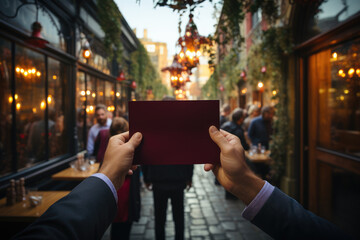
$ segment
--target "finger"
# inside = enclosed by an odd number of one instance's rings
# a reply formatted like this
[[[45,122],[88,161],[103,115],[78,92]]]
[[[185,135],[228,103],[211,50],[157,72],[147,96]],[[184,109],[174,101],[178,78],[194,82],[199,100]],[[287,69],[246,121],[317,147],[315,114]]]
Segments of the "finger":
[[[127,174],[129,175],[133,175],[133,171],[130,169],[129,169]]]
[[[209,171],[213,168],[213,164],[206,164],[205,163],[204,168],[205,171]]]
[[[111,139],[115,139],[115,142],[113,142],[121,145],[125,143],[126,143],[129,138],[129,132],[125,132],[120,134],[115,135],[112,137],[111,138]]]
[[[220,165],[218,164],[219,165],[215,165],[212,169],[213,172],[216,177],[217,177],[219,173]]]
[[[126,143],[132,145],[135,149],[141,142],[142,138],[142,134],[140,132],[136,132],[129,140],[129,141]]]
[[[226,139],[228,142],[233,143],[234,141],[238,141],[240,142],[239,138],[236,136],[226,131],[221,129],[220,131]]]
[[[220,149],[224,148],[228,142],[224,136],[215,126],[211,126],[209,129],[210,136],[213,141],[220,147]]]
[[[131,170],[135,171],[138,167],[137,165],[132,165],[131,168]]]

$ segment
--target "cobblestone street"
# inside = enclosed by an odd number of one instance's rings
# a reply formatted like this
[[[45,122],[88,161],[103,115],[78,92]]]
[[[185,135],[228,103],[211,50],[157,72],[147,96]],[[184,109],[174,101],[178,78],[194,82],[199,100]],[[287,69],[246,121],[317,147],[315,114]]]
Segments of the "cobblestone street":
[[[203,170],[203,165],[195,165],[193,180],[193,186],[189,191],[185,193],[185,238],[194,240],[207,239],[217,240],[234,239],[272,239],[270,237],[255,226],[241,217],[241,213],[244,208],[244,204],[239,200],[226,200],[224,189],[220,186],[214,185],[214,177],[211,171],[208,173]],[[155,239],[153,200],[152,192],[142,188],[141,192],[142,202],[141,217],[139,222],[133,224],[130,239],[134,240],[147,239]],[[175,234],[174,225],[172,218],[171,205],[169,200],[168,206],[168,210],[166,226],[166,239],[174,239]],[[104,235],[103,240],[110,239],[109,229]]]

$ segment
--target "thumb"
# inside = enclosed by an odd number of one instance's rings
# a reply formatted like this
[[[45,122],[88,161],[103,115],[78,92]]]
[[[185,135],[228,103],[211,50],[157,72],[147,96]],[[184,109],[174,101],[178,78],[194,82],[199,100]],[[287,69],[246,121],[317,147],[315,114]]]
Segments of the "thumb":
[[[215,126],[211,126],[209,129],[209,133],[212,140],[222,149],[228,144],[228,142],[224,136]]]
[[[142,138],[142,134],[139,132],[138,132],[134,134],[133,135],[129,140],[127,143],[128,144],[133,145],[131,146],[135,148],[134,149],[139,146],[139,145],[141,142]]]

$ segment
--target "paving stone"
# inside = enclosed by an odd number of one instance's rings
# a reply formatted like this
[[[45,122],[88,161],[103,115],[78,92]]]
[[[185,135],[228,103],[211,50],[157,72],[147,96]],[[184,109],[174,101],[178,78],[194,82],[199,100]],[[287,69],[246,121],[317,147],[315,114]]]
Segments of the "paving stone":
[[[215,235],[216,234],[225,234],[224,230],[219,226],[218,225],[216,226],[211,226],[209,227],[209,231],[210,233]]]
[[[221,224],[222,226],[226,231],[231,230],[236,230],[237,226],[236,228],[236,223],[234,222],[223,222]]]
[[[154,229],[148,229],[145,231],[144,238],[147,239],[155,239],[155,233]]]
[[[203,219],[194,219],[190,222],[194,225],[202,225],[206,224],[206,221]]]
[[[197,237],[201,236],[199,237],[207,236],[209,235],[209,231],[207,230],[191,230],[190,233],[191,237]]]
[[[214,240],[227,240],[228,239],[226,235],[224,234],[220,234],[222,235],[212,235],[213,239]]]
[[[240,233],[241,232],[227,232],[226,235],[229,239],[235,239],[240,240],[244,239]]]
[[[209,217],[205,219],[207,220],[205,221],[209,224],[207,225],[215,225],[219,224],[219,220],[215,217]]]
[[[132,226],[131,231],[131,233],[136,234],[141,234],[145,233],[145,226],[138,225],[140,226]]]

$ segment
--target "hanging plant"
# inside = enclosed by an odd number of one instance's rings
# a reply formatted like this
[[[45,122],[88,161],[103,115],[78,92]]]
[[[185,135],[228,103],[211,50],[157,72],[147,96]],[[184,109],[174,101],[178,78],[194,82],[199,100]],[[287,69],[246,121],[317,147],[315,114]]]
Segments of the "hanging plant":
[[[120,12],[117,6],[113,0],[100,0],[102,1],[97,1],[98,5],[98,14],[100,22],[101,27],[105,34],[104,43],[109,63],[116,57],[117,62],[121,64],[122,58],[122,43],[120,38],[121,34],[121,21],[122,17]]]
[[[141,43],[137,50],[131,54],[131,66],[130,73],[131,77],[137,84],[137,91],[139,94],[141,99],[145,99],[150,89],[152,90],[152,94],[154,94],[155,99],[162,99],[163,96],[167,94],[167,88],[162,83],[160,77],[158,73],[152,64],[145,48]]]

